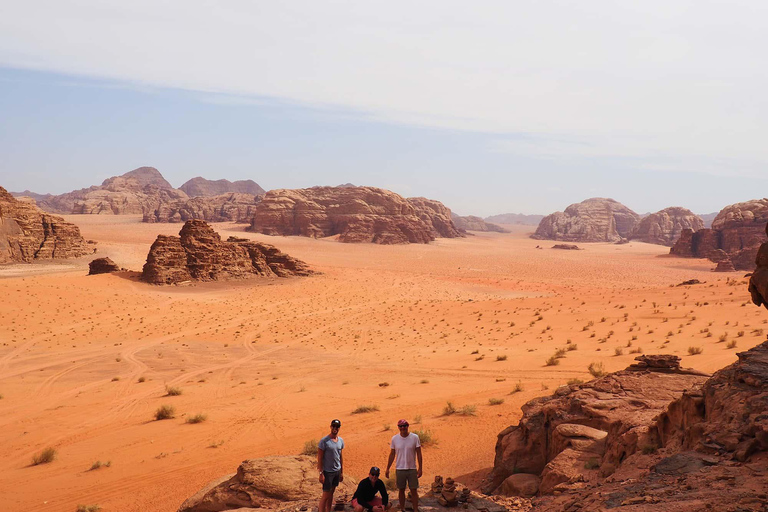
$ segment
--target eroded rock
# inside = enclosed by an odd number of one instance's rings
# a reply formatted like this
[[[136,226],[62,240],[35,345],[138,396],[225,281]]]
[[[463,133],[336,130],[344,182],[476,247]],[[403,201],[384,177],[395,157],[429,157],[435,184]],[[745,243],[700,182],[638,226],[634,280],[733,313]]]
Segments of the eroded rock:
[[[93,275],[116,272],[120,271],[120,267],[116,264],[108,257],[99,258],[92,260],[89,264],[89,271],[88,275]]]
[[[572,204],[562,212],[556,212],[545,217],[539,224],[532,238],[580,242],[617,242],[630,236],[633,229],[640,219],[639,215],[620,203],[612,199],[600,198],[591,198],[580,203]]]
[[[686,208],[678,207],[669,207],[644,217],[633,229],[630,238],[648,243],[671,246],[679,239],[683,230],[688,229],[696,231],[704,228],[704,221],[698,216]]]

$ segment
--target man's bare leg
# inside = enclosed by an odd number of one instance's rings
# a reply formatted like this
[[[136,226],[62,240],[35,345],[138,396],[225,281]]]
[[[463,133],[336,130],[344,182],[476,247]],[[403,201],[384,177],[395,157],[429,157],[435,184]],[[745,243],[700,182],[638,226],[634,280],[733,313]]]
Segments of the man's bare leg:
[[[399,489],[399,500],[400,510],[403,511],[405,510],[405,489]]]
[[[331,504],[333,499],[333,491],[327,492],[324,491],[322,494],[319,506],[319,512],[330,512],[331,508]]]
[[[411,500],[413,507],[413,512],[418,512],[419,498],[417,489],[410,489],[411,495]]]

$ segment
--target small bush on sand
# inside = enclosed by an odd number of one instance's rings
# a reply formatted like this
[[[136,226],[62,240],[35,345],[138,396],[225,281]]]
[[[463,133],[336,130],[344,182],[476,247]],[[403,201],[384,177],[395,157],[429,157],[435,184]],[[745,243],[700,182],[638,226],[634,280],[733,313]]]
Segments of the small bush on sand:
[[[477,407],[474,405],[466,405],[456,410],[456,414],[458,415],[465,416],[475,416]]]
[[[521,382],[522,381],[518,381],[513,389],[510,393],[511,394],[513,394],[521,392],[525,389],[524,388]]]
[[[305,442],[302,450],[300,455],[317,455],[318,451],[318,439],[312,439]]]
[[[599,378],[605,375],[606,373],[602,362],[592,362],[588,367],[589,373],[595,378]]]
[[[97,504],[90,505],[78,504],[77,507],[76,512],[97,512],[101,510],[101,506]]]
[[[437,440],[431,430],[425,429],[419,429],[412,432],[419,436],[421,445],[428,445],[437,444]]]
[[[110,467],[111,465],[111,461],[103,462],[97,460],[97,461],[93,463],[89,470],[92,471],[100,469],[102,467]]]
[[[139,377],[137,381],[138,383],[142,383],[146,381],[146,378],[144,376],[140,376],[142,377]]]
[[[555,356],[554,355],[552,356],[546,360],[545,365],[546,366],[554,366],[559,365],[559,359]]]
[[[614,353],[615,356],[619,356],[623,355],[623,350],[624,349],[616,347],[618,348],[615,348]]]
[[[567,381],[567,385],[571,386],[572,385],[576,385],[583,384],[584,381],[580,379],[576,378],[572,378]]]
[[[735,340],[731,340],[726,344],[726,348],[728,349],[732,349],[736,347],[737,345],[737,341]]]
[[[497,355],[496,357],[496,361],[500,362],[501,361],[506,361],[507,359],[507,355]]]
[[[186,419],[186,423],[190,424],[194,424],[201,423],[207,420],[207,415],[203,413],[198,413],[198,414],[191,416]]]
[[[691,355],[698,355],[702,353],[704,348],[700,347],[690,346],[688,348],[688,354]]]
[[[574,351],[578,349],[578,345],[576,344],[569,344],[566,346],[566,350],[569,351]]]
[[[504,403],[504,399],[502,398],[489,398],[489,405],[493,406],[496,405],[500,405]]]
[[[554,356],[559,359],[561,358],[565,358],[566,356],[566,349],[562,348],[558,349],[556,349]]]
[[[39,453],[34,455],[32,461],[32,465],[36,465],[45,464],[52,462],[56,456],[56,450],[51,447],[46,447],[43,451]]]
[[[453,415],[456,411],[456,409],[452,403],[452,402],[448,401],[443,409],[442,414],[444,416]]]
[[[175,407],[167,405],[162,405],[156,410],[155,415],[155,419],[157,420],[172,419],[175,415]]]
[[[379,411],[380,409],[378,405],[361,405],[356,408],[356,409],[352,411],[352,414],[357,414],[373,412]]]
[[[166,386],[166,396],[178,396],[182,394],[182,389],[178,387],[168,386]]]

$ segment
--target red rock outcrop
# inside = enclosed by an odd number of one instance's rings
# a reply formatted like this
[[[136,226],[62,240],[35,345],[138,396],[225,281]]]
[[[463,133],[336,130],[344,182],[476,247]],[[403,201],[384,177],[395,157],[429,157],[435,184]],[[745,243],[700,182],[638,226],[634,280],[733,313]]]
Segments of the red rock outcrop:
[[[764,242],[760,247],[755,260],[756,268],[749,280],[749,290],[753,303],[758,306],[764,305],[768,310],[768,242]],[[768,234],[768,223],[766,226],[766,234]]]
[[[4,188],[0,187],[0,263],[27,262],[43,259],[73,258],[93,252],[81,235],[78,227],[57,216],[51,215],[43,212],[33,204],[18,200],[9,194]]]
[[[508,230],[497,225],[486,221],[479,217],[475,216],[461,216],[451,213],[451,219],[458,230],[463,231],[495,232],[504,233],[508,233]]]
[[[107,273],[117,272],[121,270],[119,266],[116,264],[108,257],[100,258],[92,260],[89,264],[89,271],[88,275],[95,275]]]
[[[460,235],[450,219],[450,213],[441,203],[418,199],[407,200],[391,191],[372,187],[315,187],[307,189],[284,189],[268,191],[256,208],[249,230],[270,235],[290,236],[295,235],[317,238],[338,235],[341,242],[367,242],[383,244],[414,243],[427,243],[437,236],[455,237]]]
[[[598,198],[591,198],[580,203],[572,204],[563,212],[556,212],[543,218],[531,238],[542,239],[579,242],[616,242],[631,235],[633,229],[640,219],[639,215],[620,203],[612,199]]]
[[[684,229],[681,236],[672,248],[669,254],[685,257],[712,258],[718,256],[717,249],[722,250],[738,270],[753,270],[754,262],[760,244],[768,240],[765,233],[764,228],[768,220],[768,199],[760,199],[728,206],[719,213],[713,222],[711,229],[702,229],[689,233]]]
[[[675,241],[679,239],[683,230],[688,229],[696,231],[705,227],[702,219],[689,210],[681,207],[669,207],[645,217],[633,228],[630,239],[638,240],[643,242],[669,246],[673,246]]]
[[[195,197],[191,199],[168,202],[160,204],[155,210],[144,212],[143,222],[153,223],[157,222],[168,223],[185,222],[192,219],[204,220],[208,222],[225,222],[229,221],[249,224],[255,213],[255,207],[261,200],[263,196],[234,193],[223,194],[223,195],[208,197]]]
[[[702,384],[690,387],[649,424],[642,447],[629,453],[615,466],[603,471],[604,460],[599,472],[610,477],[593,481],[560,483],[554,487],[559,495],[536,498],[533,510],[544,512],[611,509],[621,507],[637,512],[672,510],[683,512],[706,510],[736,512],[768,510],[766,479],[768,475],[768,341],[745,352],[738,354],[738,361],[717,372]]]
[[[561,387],[552,396],[533,399],[523,406],[523,416],[517,425],[508,427],[498,435],[494,467],[484,487],[484,492],[492,492],[511,475],[519,473],[530,474],[540,478],[539,493],[544,494],[551,492],[561,483],[580,481],[595,482],[600,479],[599,466],[605,472],[608,468],[618,466],[625,457],[649,442],[649,427],[654,417],[666,410],[670,403],[681,396],[684,391],[704,382],[706,378],[702,373],[679,368],[679,358],[675,356],[639,356],[637,365],[583,384]]]
[[[263,195],[266,191],[260,186],[252,180],[242,180],[231,182],[225,179],[215,180],[210,180],[200,177],[195,177],[184,183],[179,189],[186,193],[190,198],[199,197],[203,197],[218,196],[230,193],[235,193],[253,196],[258,195]]]
[[[256,276],[274,277],[305,276],[313,273],[306,264],[281,252],[274,246],[250,240],[231,237],[223,243],[220,237],[206,222],[199,220],[188,220],[182,228],[178,237],[159,235],[150,249],[142,275],[142,280],[154,284],[173,284],[188,281],[208,281],[246,278]]]

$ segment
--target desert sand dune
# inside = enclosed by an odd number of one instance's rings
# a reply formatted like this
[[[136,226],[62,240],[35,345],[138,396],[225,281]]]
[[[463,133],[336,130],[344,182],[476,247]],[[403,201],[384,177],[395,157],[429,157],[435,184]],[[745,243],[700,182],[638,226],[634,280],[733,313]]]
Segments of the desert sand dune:
[[[268,455],[300,453],[306,442],[326,434],[330,418],[341,418],[346,474],[360,479],[372,464],[384,465],[397,419],[408,417],[414,430],[427,430],[437,441],[425,447],[425,477],[479,474],[492,465],[497,433],[518,420],[522,404],[574,379],[589,380],[589,363],[602,363],[606,371],[622,370],[639,353],[671,353],[683,357],[682,365],[710,372],[735,361],[735,353],[764,341],[768,326],[760,309],[747,307],[746,280],[741,272],[714,274],[709,260],[669,258],[665,247],[635,242],[623,245],[581,243],[582,251],[551,251],[551,242],[528,239],[531,226],[508,226],[512,234],[482,233],[461,239],[440,239],[427,245],[385,246],[244,233],[242,224],[213,224],[224,239],[230,234],[271,243],[323,273],[309,278],[263,279],[173,287],[150,286],[137,281],[133,272],[86,277],[89,257],[61,263],[0,268],[0,429],[0,494],[4,510],[73,511],[78,503],[99,503],[105,511],[171,511],[210,480],[232,471],[242,459]],[[157,234],[177,235],[178,224],[143,224],[137,216],[67,216],[80,226],[84,238],[98,241],[98,254],[138,273]],[[32,457],[50,445],[58,451],[53,463],[31,466]],[[155,421],[155,411],[164,404],[175,408],[175,418]],[[449,401],[459,410],[468,405],[468,415],[442,413]],[[185,422],[199,413],[208,419],[195,424]],[[352,413],[361,406],[373,406],[373,412]],[[674,286],[691,278],[703,284]],[[180,388],[181,394],[168,397],[169,388]]]

